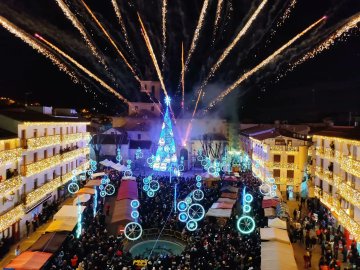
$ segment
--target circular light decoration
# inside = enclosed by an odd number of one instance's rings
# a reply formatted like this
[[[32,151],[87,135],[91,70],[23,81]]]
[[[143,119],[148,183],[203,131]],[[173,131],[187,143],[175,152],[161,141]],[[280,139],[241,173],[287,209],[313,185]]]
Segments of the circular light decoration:
[[[144,192],[145,191],[148,191],[150,188],[148,184],[145,184],[143,187]]]
[[[203,161],[203,156],[197,156],[197,160],[201,162],[201,164],[204,160]]]
[[[185,201],[189,206],[192,202],[191,196],[190,198],[189,196],[185,198]]]
[[[149,189],[147,192],[147,195],[150,197],[154,197],[155,194],[153,190]]]
[[[180,201],[179,203],[178,201],[177,208],[180,212],[184,211],[188,208],[188,204],[184,201]]]
[[[130,204],[132,208],[136,209],[140,206],[140,202],[138,200],[134,199],[135,200],[132,200]]]
[[[237,222],[237,229],[238,229],[240,233],[245,234],[249,234],[254,231],[255,227],[255,222],[253,218],[249,216],[243,216],[239,218]]]
[[[143,180],[144,185],[145,184],[149,184],[151,179],[148,178],[150,177],[145,177]]]
[[[196,176],[196,181],[198,181],[198,182],[202,180],[202,177],[199,175]]]
[[[266,184],[262,184],[261,186],[260,184],[259,190],[262,195],[266,196],[270,194],[271,189],[270,185]]]
[[[276,191],[271,191],[270,194],[271,197],[276,197]]]
[[[272,184],[275,183],[275,179],[273,178],[268,178],[267,181]]]
[[[276,185],[272,185],[272,190],[276,190],[277,189],[277,185],[275,184]]]
[[[211,166],[210,167],[209,166],[207,170],[209,174],[215,174],[216,172],[216,171],[215,167]]]
[[[249,213],[251,210],[251,206],[246,204],[246,205],[243,206],[243,212],[245,213]]]
[[[105,197],[106,195],[106,191],[102,190],[101,192],[100,190],[100,195],[101,197]]]
[[[106,178],[102,178],[101,180],[101,184],[104,185],[108,184],[107,183],[107,182]]]
[[[253,196],[251,194],[247,193],[244,197],[244,201],[247,203],[251,203],[253,200]]]
[[[139,212],[135,210],[136,211],[132,211],[131,213],[131,217],[134,219],[137,219],[139,216]]]
[[[188,220],[186,224],[186,228],[190,231],[195,231],[197,229],[198,225],[196,221],[194,220]]]
[[[124,175],[127,177],[131,177],[133,175],[131,170],[125,170]]]
[[[183,171],[184,169],[184,165],[180,164],[178,167],[178,169],[179,171]]]
[[[154,163],[154,158],[153,157],[149,157],[148,159],[147,157],[147,162],[149,165]]]
[[[192,198],[196,201],[200,201],[204,198],[204,194],[202,190],[198,189],[194,190],[192,194]]]
[[[178,216],[179,221],[182,222],[186,222],[188,220],[188,216],[185,212],[181,212]]]
[[[197,182],[196,185],[197,188],[201,188],[202,184],[199,182]]]
[[[124,229],[124,233],[125,237],[129,240],[134,241],[140,238],[141,237],[143,232],[142,227],[139,223],[135,222],[131,222],[127,224]]]
[[[93,175],[93,171],[91,170],[87,170],[88,177],[89,175],[91,177]]]
[[[216,172],[212,175],[215,177],[219,177],[220,176],[219,172]]]
[[[79,191],[79,185],[76,183],[73,182],[69,184],[68,187],[68,191],[73,194]]]
[[[205,211],[202,205],[197,203],[193,203],[195,204],[191,204],[188,209],[187,212],[189,219],[196,221],[198,221],[204,218],[205,214]]]
[[[155,192],[159,190],[160,187],[158,181],[152,180],[151,180],[149,184],[150,189]]]
[[[107,184],[104,189],[104,190],[106,193],[106,195],[110,196],[114,194],[115,192],[115,187],[111,184]]]

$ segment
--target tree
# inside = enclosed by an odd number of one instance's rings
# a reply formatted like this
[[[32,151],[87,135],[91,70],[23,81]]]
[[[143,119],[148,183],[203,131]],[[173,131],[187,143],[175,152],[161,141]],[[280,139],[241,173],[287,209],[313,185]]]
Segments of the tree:
[[[215,134],[204,134],[201,140],[200,141],[202,149],[202,154],[213,159],[221,159],[221,158],[225,152],[225,148],[227,144],[227,142],[221,139],[217,139]]]

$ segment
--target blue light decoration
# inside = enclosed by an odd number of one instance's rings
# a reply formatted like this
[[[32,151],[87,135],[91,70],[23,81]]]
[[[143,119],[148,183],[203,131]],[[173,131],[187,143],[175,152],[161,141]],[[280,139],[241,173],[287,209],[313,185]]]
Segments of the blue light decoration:
[[[143,154],[141,149],[139,146],[135,153],[135,159],[139,159],[143,158]]]
[[[79,197],[78,198],[78,220],[76,233],[76,237],[79,238],[81,236],[82,226],[82,209]]]
[[[110,180],[108,176],[109,175],[104,175],[101,180],[101,183],[99,187],[100,191],[100,195],[101,197],[110,196],[114,194],[115,192],[115,188],[111,183],[110,185]]]
[[[271,197],[275,197],[277,196],[276,192],[277,188],[277,186],[275,183],[275,179],[271,177],[267,177],[264,182],[259,186],[259,190],[262,195]]]
[[[191,231],[195,231],[197,229],[198,225],[197,221],[192,220],[188,220],[186,224],[186,226],[187,230]]]
[[[116,160],[117,160],[119,164],[122,160],[121,150],[118,146],[117,151]]]
[[[178,216],[180,222],[186,222],[188,219],[188,215],[184,212],[180,212],[180,214]]]
[[[77,171],[75,170],[73,170],[72,173],[71,183],[68,186],[68,191],[72,194],[73,194],[79,191],[79,185],[77,183],[77,179],[76,174],[77,176]]]
[[[201,204],[195,203],[193,204],[192,204],[188,207],[187,212],[188,216],[190,220],[199,221],[204,218],[205,214],[205,210],[203,206]]]
[[[166,106],[166,110],[158,144],[158,146],[152,167],[156,171],[170,171],[174,168],[178,167],[177,157],[176,152],[176,148],[172,126],[172,122],[169,113],[170,97],[166,96],[165,100]]]
[[[177,205],[177,209],[181,212],[186,211],[187,207],[188,209],[188,204],[184,201],[179,201]]]
[[[154,197],[155,193],[159,190],[160,186],[158,181],[157,180],[152,178],[152,175],[149,175],[143,179],[143,190],[146,191],[147,196],[150,197]]]
[[[133,175],[131,167],[132,161],[130,160],[128,160],[126,161],[127,165],[126,167],[128,168],[124,171],[124,176],[129,177],[131,177]]]
[[[242,202],[243,210],[243,214],[237,221],[236,225],[239,232],[243,234],[249,234],[253,232],[255,228],[255,223],[254,219],[250,216],[247,214],[251,212],[251,208],[250,204],[253,200],[253,196],[251,194],[247,193],[246,192],[246,187],[244,187],[243,191]]]
[[[141,237],[143,232],[142,227],[137,221],[137,220],[139,216],[139,212],[137,209],[140,205],[139,201],[137,200],[133,200],[129,203],[132,208],[131,216],[135,221],[127,224],[124,229],[124,233],[125,237],[129,240],[134,241],[140,238]]]
[[[96,186],[94,186],[94,190],[93,205],[93,215],[95,218],[97,211],[97,204],[98,196],[98,192],[96,188]]]

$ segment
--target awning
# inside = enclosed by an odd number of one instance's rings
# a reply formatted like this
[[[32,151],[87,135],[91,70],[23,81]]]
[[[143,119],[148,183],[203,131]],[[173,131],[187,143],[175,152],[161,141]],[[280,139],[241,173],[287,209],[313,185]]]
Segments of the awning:
[[[10,263],[2,269],[7,270],[40,270],[44,265],[51,257],[53,255],[52,253],[40,252],[25,251],[18,256]]]
[[[224,178],[224,182],[225,181],[237,182],[239,180],[234,176],[225,176]]]
[[[216,201],[218,202],[222,202],[235,204],[236,203],[236,199],[224,198],[220,198]]]
[[[290,243],[289,237],[287,231],[288,230],[284,230],[275,228],[260,228],[260,232],[261,240],[270,241],[276,241],[284,243]]]
[[[128,180],[124,180],[120,182],[122,183],[121,184],[117,195],[117,199],[115,200],[132,199],[138,199],[138,190],[137,183],[136,181]]]
[[[269,199],[265,199],[265,196],[264,199],[262,201],[262,208],[276,207],[280,202],[276,199],[271,198]]]
[[[239,194],[233,193],[228,193],[224,192],[221,194],[221,198],[224,198],[237,199],[238,195]]]
[[[265,217],[276,217],[276,212],[274,208],[264,208],[264,213]]]
[[[82,188],[76,193],[77,195],[82,194],[89,194],[94,195],[95,193],[95,192],[94,188],[87,187],[83,187],[85,188]]]
[[[213,203],[211,207],[213,209],[232,209],[234,204],[230,203],[220,202],[221,203],[215,202],[217,203]]]
[[[216,209],[210,208],[206,214],[206,216],[219,217],[221,217],[230,218],[232,211],[232,209]]]
[[[273,218],[275,219],[268,219],[268,226],[274,228],[282,229],[285,230],[287,229],[287,225],[286,221],[284,221],[278,218]]]
[[[78,203],[82,203],[86,202],[90,200],[91,196],[90,194],[82,194],[78,195],[78,196],[74,198],[73,203],[73,205],[77,205]]]
[[[114,163],[111,167],[116,170],[119,171],[125,171],[129,169],[124,165],[117,163],[116,164]]]
[[[69,232],[49,232],[42,235],[29,249],[31,251],[39,251],[44,252],[55,253],[60,249],[68,235],[69,235]]]
[[[136,181],[136,177],[130,176],[123,176],[121,180],[129,180]]]
[[[72,232],[74,229],[77,223],[77,219],[73,218],[75,219],[61,220],[56,220],[52,221],[46,230],[46,232],[58,232],[63,231]]]
[[[72,219],[76,219],[78,218],[78,214],[79,208],[78,206],[65,205],[54,215],[53,220],[63,220]],[[83,212],[86,207],[85,206],[81,206],[81,213]]]
[[[92,178],[95,178],[100,177],[106,174],[103,172],[100,172],[92,174]]]
[[[132,207],[130,206],[131,200],[132,199],[122,199],[121,201],[117,201],[114,206],[114,208],[111,219],[110,223],[112,224],[116,223],[120,225],[121,224],[125,225],[126,224],[131,221],[133,221],[133,218],[131,217]]]
[[[206,180],[217,180],[221,179],[219,177],[215,177],[207,172],[205,172],[201,174],[201,177]]]
[[[223,186],[221,189],[222,192],[234,193],[238,193],[239,188],[234,187],[230,186]]]
[[[101,184],[101,180],[93,179],[94,180],[90,180],[86,183],[85,187],[89,187],[100,186]]]
[[[290,243],[287,244],[275,241],[268,242],[261,242],[261,270],[271,270],[275,269],[280,270],[298,270],[297,265],[294,256],[293,249]]]

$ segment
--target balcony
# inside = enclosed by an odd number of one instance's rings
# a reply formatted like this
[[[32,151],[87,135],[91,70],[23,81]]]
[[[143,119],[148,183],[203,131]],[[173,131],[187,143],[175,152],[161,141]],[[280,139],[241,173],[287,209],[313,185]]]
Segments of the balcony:
[[[295,170],[293,169],[298,169],[298,166],[294,163],[288,163],[272,162],[267,162],[266,164],[268,168],[275,169],[290,169]]]
[[[60,144],[60,135],[53,135],[49,136],[45,136],[41,137],[30,138],[26,140],[26,145],[23,146],[29,150],[32,150],[53,146]]]
[[[341,161],[341,168],[347,172],[357,177],[360,177],[360,161],[352,158],[351,156],[345,156]]]
[[[17,206],[0,217],[0,231],[4,231],[6,229],[14,223],[21,219],[25,214],[24,208],[22,204]]]
[[[26,199],[26,208],[28,208],[32,206],[37,203],[37,202],[43,198],[48,194],[54,191],[59,187],[62,185],[61,177],[58,177],[54,179],[38,188],[31,192],[27,194]]]
[[[67,162],[81,156],[84,156],[90,153],[90,149],[88,148],[79,148],[74,150],[70,150],[61,154],[56,155],[27,165],[26,166],[22,166],[22,175],[27,177],[41,172],[43,171],[51,168],[57,166],[63,162]]]
[[[340,152],[332,149],[331,148],[327,148],[319,147],[320,146],[316,147],[316,156],[318,156],[322,158],[336,161],[340,161],[342,157]]]
[[[346,183],[342,181],[340,177],[336,176],[335,178],[334,176],[334,186],[338,189],[338,193],[346,200],[359,208],[360,208],[360,191],[357,190],[353,188]]]
[[[9,194],[19,189],[22,185],[22,179],[20,175],[18,175],[6,180],[5,180],[0,183],[0,193],[2,196],[5,195]]]
[[[15,162],[19,160],[21,158],[23,151],[23,149],[21,148],[14,148],[16,149],[6,150],[0,151],[0,165],[2,165]]]
[[[65,134],[61,135],[61,143],[65,144],[74,143],[78,141],[85,140],[89,140],[90,138],[90,133],[88,132],[84,132],[86,133],[81,133]]]
[[[297,147],[281,145],[277,145],[275,146],[271,146],[270,149],[271,152],[277,152],[275,153],[284,152],[298,152],[299,150],[299,148]]]
[[[333,185],[333,173],[327,170],[324,172],[320,167],[316,167],[315,176],[316,176],[321,179],[332,185]]]

